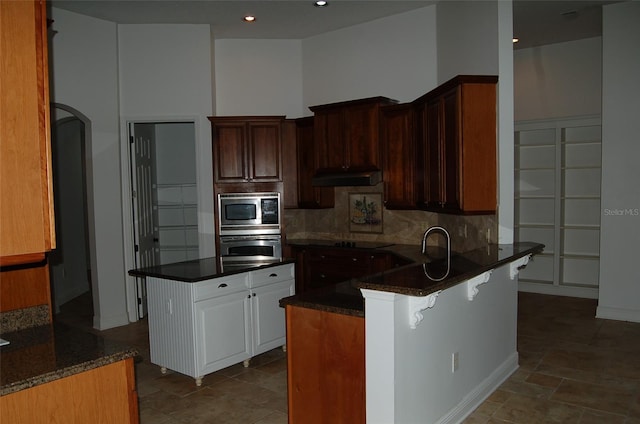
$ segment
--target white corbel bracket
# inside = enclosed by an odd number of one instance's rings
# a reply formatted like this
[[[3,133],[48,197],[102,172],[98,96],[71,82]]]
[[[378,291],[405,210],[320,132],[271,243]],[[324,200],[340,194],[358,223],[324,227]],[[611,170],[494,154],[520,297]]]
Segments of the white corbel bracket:
[[[519,269],[525,266],[529,261],[532,255],[533,254],[529,254],[516,260],[510,263],[510,279],[513,280],[515,279],[519,272]]]
[[[426,296],[415,296],[409,297],[409,325],[411,329],[416,329],[417,326],[424,318],[422,311],[426,309],[431,308],[435,305],[435,301],[442,290],[435,292],[430,294]]]
[[[493,270],[490,270],[468,280],[467,281],[467,296],[469,301],[473,301],[479,291],[478,286],[485,283],[489,281],[491,274]]]

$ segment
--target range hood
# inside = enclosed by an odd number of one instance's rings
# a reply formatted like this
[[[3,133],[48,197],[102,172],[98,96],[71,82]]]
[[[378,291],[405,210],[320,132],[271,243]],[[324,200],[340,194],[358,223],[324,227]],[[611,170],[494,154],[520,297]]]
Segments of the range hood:
[[[361,171],[357,172],[343,171],[345,172],[325,173],[317,173],[312,179],[312,185],[322,187],[349,186],[372,186],[376,185],[382,181],[382,176],[380,171]]]

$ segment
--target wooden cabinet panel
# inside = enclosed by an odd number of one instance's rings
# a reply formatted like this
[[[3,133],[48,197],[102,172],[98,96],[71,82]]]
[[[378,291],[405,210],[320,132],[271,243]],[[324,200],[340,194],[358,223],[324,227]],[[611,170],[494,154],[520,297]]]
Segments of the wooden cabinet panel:
[[[293,209],[298,208],[298,176],[297,153],[296,124],[295,120],[287,119],[282,123],[282,146],[283,182],[282,205],[284,209]]]
[[[293,120],[287,120],[283,125],[282,151],[284,198],[283,204],[284,208],[316,209],[323,208],[333,208],[335,191],[333,187],[314,187],[311,182],[315,172],[317,155],[314,140],[314,117],[306,117]]]
[[[489,76],[458,76],[418,99],[414,101],[418,115],[418,143],[422,145],[422,159],[424,163],[424,181],[419,202],[424,208],[437,212],[458,213],[493,213],[497,210],[496,89],[497,77]]]
[[[213,135],[214,139],[214,178],[216,183],[231,182],[240,182],[248,179],[248,171],[245,165],[247,158],[247,146],[245,122],[215,122]]]
[[[354,278],[370,275],[402,265],[409,262],[387,251],[377,251],[373,249],[343,248],[309,246],[307,247],[293,247],[292,250],[297,260],[296,275],[296,293],[302,293],[306,291],[339,283]]]
[[[2,90],[0,101],[0,162],[0,228],[0,266],[38,261],[44,259],[44,253],[55,247],[55,236],[51,172],[51,157],[46,19],[45,0],[39,1],[0,1],[0,43],[2,53],[0,57],[0,83]]]
[[[315,141],[314,130],[314,117],[309,117],[296,120],[296,138],[298,181],[298,207],[303,209],[334,208],[335,190],[333,187],[314,187],[312,184],[312,178],[318,166],[316,161],[318,157],[317,150],[319,147]]]
[[[365,350],[365,327],[364,318],[286,305],[287,334],[288,404],[289,424],[337,423],[348,424],[365,423],[366,417]]]
[[[42,305],[48,305],[51,314],[51,295],[48,263],[44,263],[40,265],[23,269],[7,270],[0,272],[0,312],[4,312],[32,307]]]
[[[212,124],[212,131],[214,180],[215,184],[254,182],[282,182],[281,126],[285,117],[279,116],[247,117],[209,117]]]
[[[421,185],[423,171],[417,160],[416,129],[415,107],[411,104],[404,104],[383,107],[381,124],[382,132],[381,144],[383,163],[384,199],[384,204],[387,209],[417,209],[417,191]]]
[[[345,162],[348,168],[377,169],[381,169],[380,144],[380,121],[379,116],[380,104],[376,103],[370,104],[363,104],[345,108],[344,112],[344,116],[346,135],[345,139],[346,145],[346,158]]]
[[[364,99],[310,107],[314,114],[314,137],[316,145],[316,171],[320,173],[327,172],[379,170],[382,165],[380,151],[380,110],[381,106],[396,102],[383,96]]]
[[[138,400],[135,385],[133,358],[125,360],[87,371],[0,397],[0,422],[18,424],[49,424],[54,422],[67,423],[139,423]]]
[[[424,111],[424,127],[426,131],[424,142],[425,160],[424,175],[424,203],[429,208],[439,208],[441,205],[441,199],[444,197],[442,183],[443,164],[441,159],[442,143],[439,142],[442,125],[441,120],[442,115],[441,110],[442,104],[438,99],[426,102],[426,108]],[[426,142],[426,140],[434,140],[434,142]]]
[[[317,167],[320,169],[337,170],[345,169],[348,165],[345,155],[344,112],[341,108],[325,110],[314,114],[314,138],[317,142]]]
[[[249,135],[248,140],[250,149],[248,149],[249,159],[247,162],[251,168],[249,172],[249,179],[255,181],[282,181],[281,146],[281,129],[282,119],[278,119],[270,122],[248,122],[248,131]]]

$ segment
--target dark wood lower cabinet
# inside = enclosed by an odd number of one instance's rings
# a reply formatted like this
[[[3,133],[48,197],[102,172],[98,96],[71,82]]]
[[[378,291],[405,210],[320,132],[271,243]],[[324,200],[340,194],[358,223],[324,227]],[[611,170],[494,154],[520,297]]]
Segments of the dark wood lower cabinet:
[[[311,290],[336,284],[354,278],[370,275],[409,263],[410,261],[386,251],[352,248],[309,247],[293,248],[292,252],[297,259],[296,274],[296,294]]]
[[[288,305],[286,309],[287,341],[288,390],[288,404],[289,424],[313,424],[317,423],[346,424],[365,423],[366,418],[365,365],[365,323],[363,317],[352,316]]]

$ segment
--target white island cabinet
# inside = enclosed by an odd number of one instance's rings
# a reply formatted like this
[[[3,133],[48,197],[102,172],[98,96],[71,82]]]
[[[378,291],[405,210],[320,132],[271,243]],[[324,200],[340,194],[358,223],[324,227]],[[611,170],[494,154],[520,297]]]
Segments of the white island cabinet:
[[[151,362],[162,367],[163,372],[169,369],[194,377],[197,385],[201,384],[203,376],[242,361],[248,366],[249,358],[285,344],[286,336],[284,311],[279,305],[279,299],[295,294],[294,264],[290,263],[193,282],[178,281],[165,278],[147,277],[149,320],[149,331]]]

